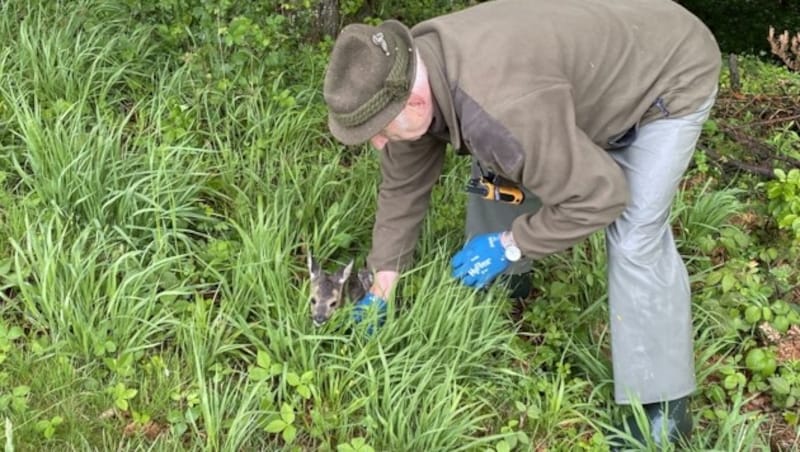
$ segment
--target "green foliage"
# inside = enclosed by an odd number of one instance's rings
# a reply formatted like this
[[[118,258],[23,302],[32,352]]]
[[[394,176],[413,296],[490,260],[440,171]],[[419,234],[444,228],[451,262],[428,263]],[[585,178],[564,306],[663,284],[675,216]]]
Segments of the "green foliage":
[[[769,27],[773,26],[780,31],[786,29],[795,31],[800,21],[800,7],[797,2],[789,1],[784,2],[773,0],[679,0],[681,4],[700,18],[711,29],[724,52],[746,53],[751,54],[761,51],[769,55],[769,46],[767,39]]]
[[[17,326],[8,327],[1,319],[0,322],[0,365],[6,360],[6,354],[12,351],[13,342],[23,336],[23,332],[21,328]]]
[[[10,393],[0,395],[0,412],[5,413],[13,413],[20,414],[28,408],[28,400],[30,393],[30,387],[25,385],[21,385],[13,388]]]
[[[767,194],[769,201],[769,208],[772,215],[776,220],[779,228],[788,230],[792,232],[796,240],[800,240],[800,170],[796,169],[789,170],[788,173],[781,169],[775,169],[776,180],[770,181],[766,183]]]
[[[361,437],[354,437],[349,443],[345,443],[337,445],[337,452],[374,452],[373,448],[367,444],[366,439]]]
[[[505,426],[501,427],[500,432],[505,438],[497,442],[493,448],[498,452],[507,452],[512,450],[516,450],[517,447],[523,448],[530,445],[530,441],[527,434],[519,429],[520,421],[513,419],[507,422]],[[517,408],[520,408],[518,404]]]
[[[112,398],[115,406],[122,411],[128,411],[130,400],[136,396],[138,392],[136,389],[128,388],[122,383],[117,383],[116,385],[108,389],[108,391]]]
[[[45,419],[38,421],[35,425],[35,429],[40,432],[45,439],[51,439],[55,435],[57,427],[61,425],[64,421],[61,416],[55,416],[49,419]]]
[[[330,40],[315,41],[316,2],[82,0],[75,2],[32,2],[17,0],[0,3],[0,95],[0,376],[0,412],[6,420],[5,444],[33,450],[69,449],[318,450],[604,450],[605,428],[624,414],[613,402],[608,344],[604,240],[601,232],[568,251],[537,262],[533,277],[538,296],[512,307],[498,287],[480,293],[452,284],[448,257],[463,242],[465,160],[450,156],[421,235],[418,267],[405,274],[385,326],[369,339],[357,334],[346,313],[318,330],[308,320],[307,250],[327,261],[365,261],[379,178],[375,153],[365,148],[344,149],[329,138],[319,88]],[[788,425],[796,425],[797,365],[780,361],[776,346],[762,342],[756,332],[764,323],[783,334],[799,323],[792,291],[798,284],[796,251],[770,229],[752,232],[734,220],[744,214],[768,215],[763,192],[749,179],[726,180],[700,152],[692,176],[701,182],[684,186],[673,214],[679,246],[690,265],[697,315],[696,337],[704,428],[692,439],[695,450],[737,450],[742,443],[757,448],[769,441],[760,430],[762,420],[743,412],[742,397],[764,393]],[[393,2],[345,1],[343,22],[398,17],[410,22],[462,7],[469,2]],[[752,92],[779,86],[789,94],[798,90],[778,69],[745,60],[743,87]],[[795,137],[789,128],[772,134],[770,142],[790,156]],[[719,149],[727,145],[725,135],[710,121],[705,130]],[[155,425],[157,439],[123,433]]]
[[[774,355],[768,350],[761,348],[752,348],[747,354],[745,358],[745,366],[751,371],[762,377],[769,377],[773,375],[777,366]]]
[[[800,397],[800,364],[796,361],[788,365],[781,367],[778,374],[773,376],[768,379],[771,394],[773,395],[772,400],[773,405],[782,410],[789,410],[796,411],[797,402]],[[790,425],[797,425],[796,418]]]
[[[291,405],[284,403],[281,408],[279,418],[270,421],[265,427],[265,431],[269,433],[280,433],[283,440],[286,444],[291,444],[294,440],[297,434],[297,428],[293,425],[295,420],[295,415],[294,410]]]
[[[257,360],[256,365],[250,367],[249,378],[253,380],[260,381],[278,375],[282,372],[283,366],[277,363],[272,364],[271,359],[265,351],[259,350],[257,354]]]

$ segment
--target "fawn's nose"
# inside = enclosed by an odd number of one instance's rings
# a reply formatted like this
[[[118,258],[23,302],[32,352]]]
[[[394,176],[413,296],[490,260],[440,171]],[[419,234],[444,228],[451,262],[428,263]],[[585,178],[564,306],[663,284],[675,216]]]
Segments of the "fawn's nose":
[[[321,314],[317,314],[313,316],[313,321],[316,326],[320,326],[327,321],[327,317],[325,315]]]

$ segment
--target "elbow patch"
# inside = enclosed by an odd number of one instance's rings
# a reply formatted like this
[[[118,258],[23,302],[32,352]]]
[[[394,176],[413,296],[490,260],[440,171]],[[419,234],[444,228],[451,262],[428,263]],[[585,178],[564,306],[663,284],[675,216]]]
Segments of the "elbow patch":
[[[454,106],[459,115],[461,121],[462,141],[478,160],[483,164],[499,173],[509,176],[519,171],[524,160],[524,151],[521,144],[504,125],[487,113],[480,104],[459,88],[455,87],[453,94]]]

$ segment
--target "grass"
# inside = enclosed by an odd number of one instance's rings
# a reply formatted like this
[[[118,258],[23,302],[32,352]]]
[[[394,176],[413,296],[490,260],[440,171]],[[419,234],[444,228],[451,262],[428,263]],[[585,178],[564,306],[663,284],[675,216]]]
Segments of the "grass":
[[[305,255],[310,251],[331,267],[354,258],[361,266],[368,250],[378,179],[376,155],[366,149],[342,149],[326,135],[318,68],[310,68],[306,85],[297,85],[252,64],[237,89],[226,90],[200,76],[177,54],[165,53],[152,27],[128,21],[122,1],[80,0],[76,2],[0,2],[0,151],[0,406],[6,450],[334,450],[363,440],[375,450],[604,450],[604,431],[624,413],[613,405],[607,345],[604,245],[601,233],[571,250],[537,263],[534,281],[542,294],[517,317],[499,289],[478,293],[454,285],[448,276],[449,257],[462,240],[464,160],[449,158],[420,241],[418,266],[404,276],[386,325],[371,337],[349,323],[346,309],[319,330],[309,321]],[[726,317],[706,304],[722,295],[718,289],[705,287],[695,313],[700,412],[724,410],[727,416],[704,416],[690,447],[699,450],[756,450],[767,447],[761,418],[745,411],[742,391],[713,401],[706,393],[719,376],[717,357],[735,355],[741,336],[728,329]],[[744,209],[738,189],[720,189],[709,184],[683,190],[674,212],[681,248],[694,274],[703,275],[717,268],[704,244],[732,226],[729,219]]]

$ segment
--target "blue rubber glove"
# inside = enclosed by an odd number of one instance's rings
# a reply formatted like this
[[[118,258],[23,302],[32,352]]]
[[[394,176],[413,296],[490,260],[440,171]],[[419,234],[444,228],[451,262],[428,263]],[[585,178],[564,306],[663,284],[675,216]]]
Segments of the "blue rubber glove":
[[[511,264],[505,257],[505,250],[500,239],[501,233],[489,233],[473,237],[459,252],[455,254],[451,262],[454,277],[460,279],[462,283],[470,287],[483,288]]]
[[[352,312],[352,318],[357,323],[361,323],[365,318],[371,320],[376,318],[377,321],[368,325],[367,330],[367,335],[372,335],[376,329],[384,324],[386,318],[387,304],[384,299],[369,292],[357,302]]]

